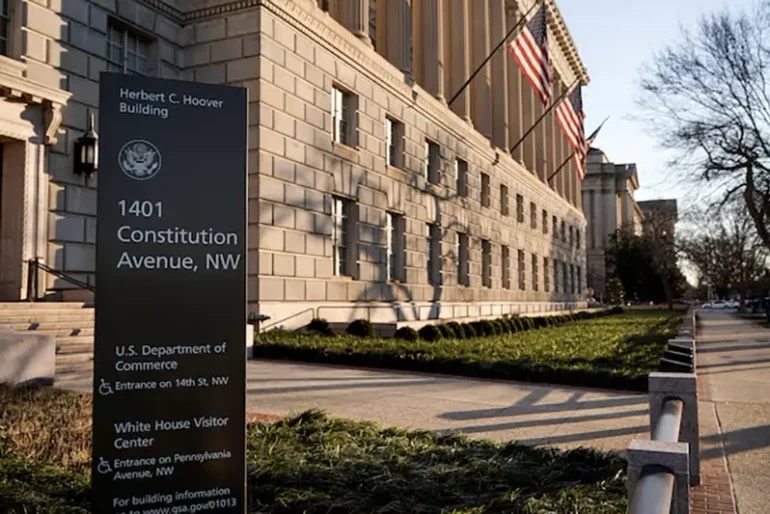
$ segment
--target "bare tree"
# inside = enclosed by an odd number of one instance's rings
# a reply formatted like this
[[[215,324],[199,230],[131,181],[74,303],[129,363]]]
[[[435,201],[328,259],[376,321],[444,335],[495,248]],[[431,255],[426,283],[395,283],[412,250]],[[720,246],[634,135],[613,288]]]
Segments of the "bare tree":
[[[682,29],[680,41],[664,48],[642,72],[642,93],[640,102],[652,129],[664,146],[678,151],[678,164],[692,171],[689,176],[716,186],[722,194],[721,203],[725,203],[737,197],[742,198],[764,247],[770,248],[770,103],[770,4],[759,0],[754,6],[744,11],[723,11],[702,17],[694,31]]]
[[[764,276],[767,266],[768,252],[758,235],[743,203],[734,202],[727,205],[719,217],[703,211],[698,217],[701,221],[698,228],[694,231],[680,238],[679,249],[681,254],[697,271],[702,281],[715,290],[719,296],[725,297],[734,289],[740,293],[742,301],[746,298],[749,288]]]

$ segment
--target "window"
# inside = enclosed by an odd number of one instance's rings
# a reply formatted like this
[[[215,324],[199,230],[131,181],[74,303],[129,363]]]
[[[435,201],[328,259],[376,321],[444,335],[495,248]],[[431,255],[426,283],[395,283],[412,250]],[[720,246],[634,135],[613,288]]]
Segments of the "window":
[[[404,275],[405,226],[405,219],[403,215],[388,212],[386,215],[387,249],[387,280],[404,280]]]
[[[469,286],[469,238],[467,234],[463,233],[458,233],[458,285]]]
[[[554,260],[553,263],[553,270],[554,274],[553,279],[554,288],[554,292],[557,293],[559,292],[559,264],[560,264],[558,260]]]
[[[491,280],[491,244],[489,240],[482,240],[482,283],[484,287],[490,288],[492,287]]]
[[[567,241],[566,232],[566,225],[564,220],[562,220],[560,226],[561,238],[563,242],[566,242]]]
[[[368,18],[369,22],[368,25],[368,33],[373,47],[376,51],[377,32],[377,28],[376,23],[377,19],[376,15],[377,11],[377,0],[369,0],[369,14]]]
[[[569,243],[570,247],[574,245],[574,230],[572,226],[569,226],[568,233],[569,231]]]
[[[404,124],[389,117],[386,117],[385,126],[387,149],[386,161],[387,165],[399,168],[402,168],[404,164]]]
[[[425,177],[428,182],[432,184],[440,184],[440,149],[439,145],[431,141],[427,140],[425,142]]]
[[[117,23],[110,20],[108,27],[107,47],[108,71],[131,74],[148,75],[150,71],[149,61],[150,57],[150,42],[145,38],[138,36]],[[0,0],[6,10],[9,2]],[[3,40],[4,45],[8,40]],[[3,16],[3,20],[8,19]]]
[[[333,132],[332,137],[335,142],[352,147],[356,146],[355,137],[355,114],[357,107],[357,100],[355,96],[333,85],[332,90],[331,104],[332,112],[332,128]]]
[[[502,246],[501,250],[502,252],[502,287],[506,289],[511,289],[510,272],[510,248],[507,246]]]
[[[456,173],[457,181],[457,192],[458,196],[463,197],[468,197],[468,163],[463,160],[458,158],[455,162]]]
[[[531,201],[530,206],[530,210],[531,228],[536,229],[537,227],[537,207],[535,203]]]
[[[544,289],[545,292],[550,292],[550,263],[548,258],[544,256],[543,261],[543,267]]]
[[[576,289],[575,284],[575,274],[574,265],[570,264],[569,267],[569,290],[570,294],[574,294]]]
[[[440,229],[438,224],[430,223],[426,225],[427,233],[426,235],[428,254],[427,273],[428,283],[432,285],[440,285],[440,274],[441,270],[440,255]]]
[[[518,223],[524,223],[524,200],[522,195],[518,194],[516,196],[517,219]]]
[[[524,251],[518,249],[518,257],[517,261],[518,273],[518,284],[520,290],[525,290],[526,286],[525,279],[525,258]]]
[[[580,266],[576,266],[576,293],[580,296],[582,296],[582,290],[581,292],[582,286],[581,268]]]
[[[490,207],[490,176],[484,173],[481,173],[481,203],[482,207]]]
[[[542,230],[543,234],[548,234],[548,212],[544,209],[542,212]]]
[[[555,240],[558,236],[558,220],[556,216],[553,216],[552,219],[553,233],[553,237]]]
[[[500,185],[500,211],[503,216],[509,216],[509,206],[508,191],[508,187],[504,185]]]
[[[333,222],[332,229],[334,269],[334,274],[338,276],[352,276],[353,274],[351,254],[356,255],[351,250],[352,236],[354,232],[355,220],[352,214],[352,201],[339,198],[333,198],[332,213]]]
[[[532,287],[533,291],[538,291],[539,287],[538,270],[538,258],[536,254],[532,254],[532,260],[531,258],[532,266]]]
[[[568,269],[567,263],[563,262],[562,261],[563,280],[562,285],[562,289],[564,293],[568,293],[569,291]]]
[[[576,246],[579,250],[581,247],[581,233],[579,229],[577,229],[575,230],[576,234]]]
[[[11,32],[10,8],[11,0],[0,0],[0,54],[5,55],[10,55],[10,44],[9,39]]]

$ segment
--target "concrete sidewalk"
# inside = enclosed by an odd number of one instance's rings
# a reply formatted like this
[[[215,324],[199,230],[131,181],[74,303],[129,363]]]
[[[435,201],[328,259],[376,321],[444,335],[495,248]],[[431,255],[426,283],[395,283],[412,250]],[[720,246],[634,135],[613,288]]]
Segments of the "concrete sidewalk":
[[[731,314],[714,311],[699,311],[701,325],[698,335],[697,353],[700,409],[701,451],[705,475],[711,470],[715,473],[726,464],[737,505],[739,514],[764,514],[769,511],[767,504],[770,499],[770,331],[753,322],[740,319]]]
[[[547,444],[565,448],[584,446],[605,450],[625,451],[632,438],[649,438],[647,396],[643,394],[445,376],[259,360],[248,362],[247,407],[249,413],[286,415],[314,408],[324,410],[336,417],[374,421],[385,425],[441,431],[449,430],[462,431],[473,437],[502,441],[517,440],[526,444]],[[57,387],[91,392],[91,371],[88,367],[57,377]]]

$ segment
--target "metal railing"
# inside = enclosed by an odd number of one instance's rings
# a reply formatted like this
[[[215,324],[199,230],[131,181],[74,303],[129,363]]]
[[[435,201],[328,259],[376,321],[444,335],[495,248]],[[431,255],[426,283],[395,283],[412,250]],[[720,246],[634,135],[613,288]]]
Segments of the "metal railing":
[[[37,258],[28,260],[27,287],[27,301],[37,301],[39,298],[39,279],[40,271],[42,271],[67,282],[75,286],[80,289],[84,289],[95,293],[95,286],[77,279],[59,270],[54,269],[46,265]]]
[[[632,440],[628,452],[628,478],[630,514],[689,514],[689,487],[700,483],[699,439],[697,393],[697,377],[695,373],[695,334],[697,321],[694,312],[690,311],[686,316],[678,336],[669,341],[667,356],[661,362],[661,368],[667,372],[650,373],[649,380],[650,421],[650,440]],[[677,367],[685,372],[676,372]],[[675,367],[670,361],[676,361]]]

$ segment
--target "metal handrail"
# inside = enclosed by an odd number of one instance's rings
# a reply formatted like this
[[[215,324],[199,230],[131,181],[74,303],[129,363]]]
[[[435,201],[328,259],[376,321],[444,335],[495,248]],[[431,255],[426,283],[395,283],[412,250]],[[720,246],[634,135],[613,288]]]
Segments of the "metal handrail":
[[[671,470],[660,466],[646,466],[642,471],[630,509],[631,514],[670,514],[673,497],[674,483],[675,479],[674,474]]]
[[[664,466],[645,466],[635,489],[630,510],[630,514],[670,514],[674,488],[674,471]],[[652,441],[662,441],[677,442],[679,438],[684,404],[682,400],[677,398],[670,398],[664,401],[661,413],[652,431]]]
[[[39,258],[35,258],[28,261],[27,290],[27,301],[36,301],[38,297],[39,270],[46,272],[79,288],[88,290],[95,293],[95,286],[79,280],[59,270],[54,269],[40,262]]]

